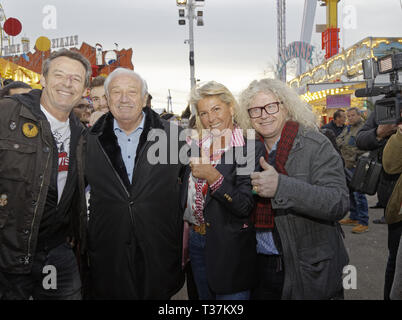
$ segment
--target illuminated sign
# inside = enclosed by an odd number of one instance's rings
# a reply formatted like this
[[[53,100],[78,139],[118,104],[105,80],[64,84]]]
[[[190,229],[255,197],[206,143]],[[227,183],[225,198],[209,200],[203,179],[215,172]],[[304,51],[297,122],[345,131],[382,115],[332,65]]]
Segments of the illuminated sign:
[[[327,108],[346,108],[350,107],[351,103],[351,95],[341,95],[337,94],[339,95],[327,95],[326,98],[326,104]]]

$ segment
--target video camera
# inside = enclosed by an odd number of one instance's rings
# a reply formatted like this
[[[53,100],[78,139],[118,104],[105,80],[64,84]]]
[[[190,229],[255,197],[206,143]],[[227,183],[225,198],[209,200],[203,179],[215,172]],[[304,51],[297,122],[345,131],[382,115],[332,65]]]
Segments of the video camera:
[[[355,90],[355,97],[370,97],[374,96],[385,95],[385,97],[376,101],[375,105],[376,121],[379,124],[397,124],[402,122],[401,112],[402,106],[402,87],[399,83],[399,78],[398,71],[402,69],[402,53],[396,53],[384,56],[375,60],[374,58],[370,59],[362,60],[363,76],[366,81],[366,88]],[[378,74],[389,74],[390,78],[390,85],[384,86],[375,86],[374,81]]]

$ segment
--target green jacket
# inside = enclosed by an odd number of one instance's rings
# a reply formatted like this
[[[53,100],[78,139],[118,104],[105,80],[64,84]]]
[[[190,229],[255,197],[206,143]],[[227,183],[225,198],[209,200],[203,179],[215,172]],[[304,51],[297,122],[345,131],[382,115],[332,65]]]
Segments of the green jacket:
[[[357,161],[360,156],[367,151],[358,149],[356,142],[356,137],[358,132],[364,124],[363,120],[354,125],[349,125],[344,128],[341,134],[337,137],[336,141],[338,146],[340,150],[345,163],[346,168],[351,169],[356,167]]]
[[[384,149],[383,156],[383,167],[386,172],[390,174],[395,174],[402,173],[402,133],[398,130],[395,134],[391,136],[386,145]],[[385,219],[388,224],[396,223],[402,221],[402,213],[401,209],[402,197],[402,176],[400,176],[396,184],[386,207]]]

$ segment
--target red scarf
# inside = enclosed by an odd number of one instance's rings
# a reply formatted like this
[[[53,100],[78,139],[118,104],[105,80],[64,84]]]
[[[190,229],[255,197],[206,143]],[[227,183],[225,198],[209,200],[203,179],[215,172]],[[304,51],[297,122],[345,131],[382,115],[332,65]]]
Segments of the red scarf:
[[[285,169],[285,165],[287,161],[288,157],[299,128],[299,123],[292,121],[287,121],[281,133],[281,136],[277,147],[274,166],[278,173],[288,175]],[[267,198],[257,197],[257,203],[252,213],[252,220],[256,228],[267,229],[274,229],[274,210],[272,209],[271,198]],[[268,151],[265,157],[268,162]]]

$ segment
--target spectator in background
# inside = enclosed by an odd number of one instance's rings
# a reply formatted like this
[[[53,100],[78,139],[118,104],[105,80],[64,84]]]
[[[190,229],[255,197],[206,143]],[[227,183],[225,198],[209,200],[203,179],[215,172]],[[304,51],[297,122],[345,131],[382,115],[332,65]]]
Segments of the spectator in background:
[[[3,82],[3,87],[4,87],[13,82],[15,80],[11,79],[4,79]]]
[[[362,128],[358,133],[356,142],[358,147],[363,150],[368,150],[377,155],[379,160],[382,161],[383,151],[386,144],[391,135],[395,133],[397,128],[396,124],[379,125],[376,120],[375,112],[372,112]],[[388,225],[388,247],[389,253],[387,265],[385,273],[384,292],[384,299],[388,301],[394,277],[397,253],[401,236],[402,228],[402,221],[391,223],[387,221]],[[387,210],[387,204],[394,189],[394,187],[400,175],[399,173],[389,174],[382,170],[377,189],[377,194],[380,206],[384,208],[384,215]]]
[[[90,119],[93,109],[92,105],[90,103],[87,98],[82,98],[78,105],[74,106],[73,112],[83,125],[87,127],[89,124]]]
[[[337,138],[337,144],[340,150],[345,163],[345,167],[353,174],[355,170],[359,156],[361,156],[365,151],[359,149],[356,144],[356,138],[357,132],[361,129],[364,124],[360,114],[360,110],[356,107],[347,109],[347,116],[349,124],[344,129],[341,134]],[[351,231],[358,234],[363,233],[368,231],[368,203],[365,195],[359,192],[354,192],[350,191],[350,217],[339,221],[343,225],[355,226]]]
[[[89,121],[89,126],[93,126],[96,121],[103,115],[109,111],[108,103],[106,98],[104,85],[105,81],[105,77],[99,76],[92,80],[90,87],[90,97],[92,101],[94,111],[91,115]]]
[[[329,129],[333,131],[336,137],[342,132],[345,126],[346,118],[346,114],[344,110],[340,109],[338,109],[334,114],[334,118],[327,124],[322,126],[321,128],[324,129]]]
[[[385,171],[390,174],[400,174],[402,171],[402,124],[399,124],[397,132],[390,137],[384,149],[383,156],[383,166]],[[392,224],[402,224],[402,209],[401,205],[402,201],[402,179],[400,176],[397,182],[388,202],[385,214],[387,223]],[[402,258],[401,237],[399,234],[399,245],[395,270],[395,274],[392,285],[392,289],[390,293],[390,298],[393,299],[402,300]],[[395,243],[398,240],[396,236]]]
[[[23,82],[19,81],[13,81],[3,87],[0,92],[0,98],[2,98],[6,96],[11,96],[17,94],[27,93],[31,91],[32,89],[33,88],[29,85]]]
[[[152,98],[153,98],[151,94],[148,93],[146,104],[146,107],[152,108],[151,102]]]

